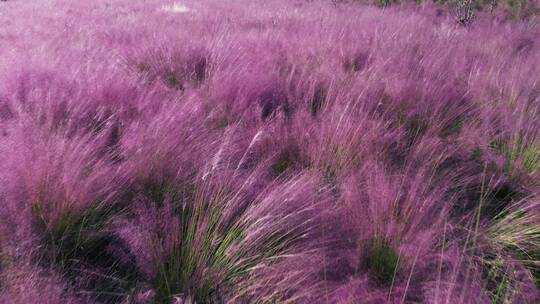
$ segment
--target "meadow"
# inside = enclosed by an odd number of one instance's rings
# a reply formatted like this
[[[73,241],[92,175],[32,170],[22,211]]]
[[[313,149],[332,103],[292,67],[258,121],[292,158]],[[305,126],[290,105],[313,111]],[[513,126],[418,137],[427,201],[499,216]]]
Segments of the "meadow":
[[[540,19],[537,14],[510,14],[505,10],[479,11],[464,23],[451,7],[431,3],[378,6],[353,1],[255,0],[188,0],[177,2],[162,0],[106,0],[84,1],[54,0],[0,1],[0,303],[126,303],[193,304],[226,303],[391,303],[474,304],[540,303]]]

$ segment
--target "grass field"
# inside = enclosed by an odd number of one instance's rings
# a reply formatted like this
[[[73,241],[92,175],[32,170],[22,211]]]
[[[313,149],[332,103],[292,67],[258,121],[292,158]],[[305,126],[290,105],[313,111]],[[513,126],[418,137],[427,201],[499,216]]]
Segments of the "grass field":
[[[489,9],[478,7],[465,22],[460,7],[437,4],[362,3],[358,1],[244,0],[127,1],[12,0],[0,2],[0,303],[153,303],[196,304],[219,303],[445,303],[540,303],[540,20],[529,2],[514,2]]]

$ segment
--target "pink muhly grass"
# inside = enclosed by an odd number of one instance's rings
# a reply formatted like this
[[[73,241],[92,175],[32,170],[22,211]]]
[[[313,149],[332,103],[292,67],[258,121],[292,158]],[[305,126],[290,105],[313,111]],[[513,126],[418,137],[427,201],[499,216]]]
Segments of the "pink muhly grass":
[[[539,277],[538,203],[540,158],[539,119],[540,76],[538,15],[515,21],[481,12],[467,27],[458,25],[451,11],[434,5],[395,5],[383,9],[350,1],[147,1],[139,3],[125,0],[84,2],[52,1],[0,1],[0,299],[10,303],[538,303]]]

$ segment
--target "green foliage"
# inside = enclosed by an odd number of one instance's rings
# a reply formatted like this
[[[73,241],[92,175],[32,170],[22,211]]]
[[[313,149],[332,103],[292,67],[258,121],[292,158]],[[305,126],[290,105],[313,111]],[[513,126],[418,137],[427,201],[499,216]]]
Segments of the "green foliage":
[[[497,151],[506,158],[505,170],[506,174],[511,175],[517,171],[524,172],[528,174],[532,174],[536,172],[540,169],[540,147],[534,140],[525,138],[527,137],[517,135],[511,140],[501,139],[491,144],[491,148]]]
[[[110,207],[104,204],[98,204],[97,206],[81,211],[77,211],[69,209],[65,210],[58,219],[53,220],[47,216],[43,209],[42,204],[37,203],[32,206],[32,210],[36,225],[42,233],[45,250],[46,254],[45,258],[50,262],[63,268],[68,267],[76,257],[85,254],[86,251],[95,249],[100,247],[100,239],[94,236],[94,232],[103,230],[106,226],[111,212]]]
[[[185,90],[184,83],[181,78],[175,72],[171,71],[166,71],[168,72],[165,72],[162,78],[163,81],[167,87],[177,90],[181,91]]]
[[[519,202],[502,211],[495,219],[494,223],[489,227],[488,234],[493,243],[501,250],[518,261],[530,270],[538,284],[540,281],[540,270],[537,265],[540,260],[540,228],[538,224],[540,218],[538,212],[535,208],[536,204],[528,204],[525,202]]]
[[[519,15],[517,14],[522,14],[527,7],[529,3],[529,1],[527,0],[507,0],[503,2],[503,4],[509,7],[514,14]]]
[[[515,253],[517,257],[523,254],[530,258],[534,256],[540,254],[540,228],[537,223],[539,216],[534,210],[516,208],[515,210],[502,212],[500,217],[496,219],[497,223],[493,225],[489,231],[491,236],[499,245],[508,250]]]
[[[511,290],[512,285],[511,277],[507,273],[505,269],[506,262],[500,255],[491,260],[485,261],[485,266],[487,266],[487,271],[488,293],[491,299],[493,304],[503,304],[508,303],[508,297]]]
[[[284,173],[289,169],[295,166],[300,160],[300,153],[298,148],[294,147],[288,147],[278,155],[277,159],[271,167],[271,171],[274,176],[279,176]]]
[[[424,135],[428,130],[430,126],[429,122],[419,116],[414,116],[413,118],[407,119],[404,126],[407,133],[412,139],[413,140],[417,139]]]
[[[371,273],[380,285],[384,286],[390,284],[394,279],[400,268],[400,256],[395,251],[393,247],[382,237],[375,237],[371,242],[369,251],[368,262],[368,266]]]
[[[470,159],[476,161],[481,161],[483,154],[483,152],[481,148],[479,147],[475,147],[472,151]]]
[[[146,197],[154,202],[159,207],[163,207],[166,199],[169,199],[174,202],[180,202],[183,200],[191,198],[195,194],[193,193],[194,189],[189,184],[185,184],[181,187],[176,187],[169,183],[163,182],[152,181],[148,181],[142,184],[142,189],[143,193]]]
[[[278,176],[285,172],[291,165],[291,160],[287,158],[280,158],[271,166],[271,170],[274,176]]]
[[[102,202],[79,211],[66,206],[58,218],[51,217],[40,202],[32,205],[32,212],[36,229],[40,233],[42,246],[39,252],[39,262],[45,266],[54,268],[67,278],[79,284],[91,286],[91,291],[94,295],[96,300],[111,301],[119,301],[134,285],[136,280],[134,278],[138,275],[136,270],[117,261],[108,250],[116,241],[109,227],[112,216],[122,211],[108,203]],[[94,269],[92,273],[86,273],[85,269],[91,265]]]
[[[158,261],[158,274],[155,282],[156,298],[156,303],[170,303],[174,296],[181,294],[192,296],[197,303],[214,303],[219,296],[218,289],[221,282],[230,278],[213,280],[212,273],[213,268],[227,266],[228,258],[225,253],[233,245],[242,240],[243,235],[241,230],[236,227],[229,229],[222,234],[217,230],[222,211],[216,208],[204,210],[210,212],[206,215],[201,213],[202,210],[186,206],[178,215],[180,220],[180,236],[178,244],[166,258]],[[207,218],[209,223],[204,223]]]
[[[176,297],[180,295],[191,298],[197,303],[220,303],[235,285],[246,280],[253,268],[260,263],[272,263],[293,243],[301,236],[299,229],[282,230],[270,232],[257,239],[256,243],[248,243],[246,232],[252,230],[248,221],[242,220],[241,214],[233,221],[225,220],[222,207],[226,204],[227,198],[223,193],[213,194],[196,192],[191,201],[186,203],[176,203],[178,222],[178,237],[172,250],[166,256],[157,258],[157,276],[154,282],[156,303],[169,303]],[[162,240],[156,240],[155,248],[163,248]]]
[[[386,7],[392,5],[397,4],[400,2],[397,0],[378,0],[378,5],[381,7]]]
[[[532,0],[431,0],[432,3],[449,6],[452,9],[456,10],[461,23],[465,24],[471,21],[475,14],[474,11],[493,11],[496,9],[501,9],[506,11],[516,18],[525,18],[540,14],[540,6]],[[393,5],[399,5],[403,1],[395,0],[378,0],[369,3],[375,4],[380,7],[387,7]],[[413,2],[419,5],[427,0],[409,0],[409,2]],[[367,3],[364,1],[356,1],[360,3]]]

